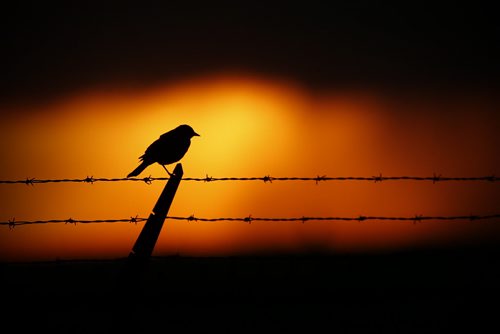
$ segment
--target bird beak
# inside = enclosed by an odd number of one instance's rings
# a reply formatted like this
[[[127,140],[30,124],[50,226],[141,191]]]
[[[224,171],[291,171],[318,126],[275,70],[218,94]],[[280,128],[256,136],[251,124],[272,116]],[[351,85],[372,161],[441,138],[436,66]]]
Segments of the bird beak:
[[[201,136],[195,132],[194,132],[193,136]]]

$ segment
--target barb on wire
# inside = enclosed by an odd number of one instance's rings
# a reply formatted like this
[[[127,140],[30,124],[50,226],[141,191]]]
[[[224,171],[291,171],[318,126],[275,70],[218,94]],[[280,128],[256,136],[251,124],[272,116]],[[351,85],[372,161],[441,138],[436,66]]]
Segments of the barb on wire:
[[[76,226],[77,221],[76,221],[71,218],[70,218],[66,220],[65,224],[72,224],[72,223]]]
[[[35,178],[30,178],[32,179],[28,178],[25,178],[27,179],[23,182],[27,185],[29,185],[33,186],[34,184],[34,182]]]
[[[140,219],[137,214],[135,217],[130,217],[130,218],[129,222],[132,223],[134,223],[136,226],[139,218]]]
[[[372,182],[393,181],[430,181],[434,183],[449,181],[482,181],[495,182],[500,181],[500,177],[496,177],[495,175],[474,177],[445,177],[440,174],[433,174],[433,176],[426,176],[422,177],[416,176],[383,176],[381,172],[378,176],[365,177],[355,176],[343,176],[329,177],[325,175],[313,177],[275,177],[268,175],[261,177],[214,177],[207,175],[201,178],[190,177],[182,178],[182,180],[189,181],[205,182],[228,181],[262,181],[265,183],[273,183],[273,181],[313,181],[317,184],[324,181],[368,181]],[[150,176],[142,178],[96,178],[89,176],[79,179],[45,179],[27,178],[24,180],[0,180],[0,184],[23,184],[30,185],[50,183],[87,183],[92,184],[98,182],[143,182],[150,185],[153,181],[160,181],[169,180],[169,177],[154,177]]]
[[[167,216],[166,219],[183,221],[219,222],[223,221],[232,222],[244,222],[250,224],[255,221],[266,222],[300,222],[304,223],[310,221],[355,221],[362,222],[370,220],[375,221],[409,221],[415,224],[424,221],[471,221],[496,219],[500,218],[500,214],[482,215],[472,215],[444,216],[427,216],[419,215],[402,217],[372,216],[365,216],[363,215],[351,217],[342,217],[338,216],[324,217],[305,216],[299,217],[291,217],[285,218],[281,217],[254,217],[251,215],[244,217],[229,217],[209,218],[195,217],[193,214],[187,217],[171,216]],[[57,223],[72,224],[76,225],[78,223],[84,224],[95,223],[117,223],[122,222],[135,223],[147,221],[147,218],[139,217],[137,216],[124,219],[105,219],[85,220],[73,219],[73,218],[57,220],[16,221],[15,218],[11,220],[0,222],[0,225],[5,225],[12,229],[16,226],[21,225],[28,225]]]
[[[327,179],[326,175],[320,176],[318,175],[315,179],[316,186],[320,181],[326,181]]]
[[[88,175],[84,180],[85,183],[88,183],[93,184],[94,183],[94,179],[93,176],[88,177]]]
[[[270,175],[266,175],[268,176],[264,176],[263,179],[264,183],[268,183],[266,182],[272,183],[273,179]]]
[[[9,230],[15,229],[13,228],[17,225],[16,224],[15,218],[14,218],[10,220],[9,219],[7,223],[9,227]]]
[[[415,215],[415,217],[413,219],[413,224],[417,224],[418,223],[422,220],[423,216],[421,215]]]
[[[153,183],[151,182],[155,179],[150,176],[152,175],[147,176],[149,177],[145,177],[141,180],[143,181],[147,184],[149,185]]]
[[[243,221],[248,222],[250,225],[254,219],[250,214],[249,216],[248,216],[244,218],[243,217]]]

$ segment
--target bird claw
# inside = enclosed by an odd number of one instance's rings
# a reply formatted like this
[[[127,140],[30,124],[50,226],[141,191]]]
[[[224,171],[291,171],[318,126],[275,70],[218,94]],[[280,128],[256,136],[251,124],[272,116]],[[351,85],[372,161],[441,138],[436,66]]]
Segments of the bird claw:
[[[163,165],[162,166],[170,177],[172,177],[176,175],[174,174],[169,172],[167,168]]]

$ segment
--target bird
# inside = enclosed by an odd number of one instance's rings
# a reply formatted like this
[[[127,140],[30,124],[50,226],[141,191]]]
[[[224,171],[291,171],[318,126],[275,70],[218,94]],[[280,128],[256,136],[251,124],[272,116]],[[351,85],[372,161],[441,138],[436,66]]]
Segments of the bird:
[[[176,162],[182,159],[190,147],[192,137],[200,135],[194,131],[192,127],[186,124],[183,124],[163,134],[148,147],[143,155],[139,157],[140,165],[131,172],[126,178],[137,176],[150,165],[154,163],[160,164],[171,177],[172,175],[165,166]]]

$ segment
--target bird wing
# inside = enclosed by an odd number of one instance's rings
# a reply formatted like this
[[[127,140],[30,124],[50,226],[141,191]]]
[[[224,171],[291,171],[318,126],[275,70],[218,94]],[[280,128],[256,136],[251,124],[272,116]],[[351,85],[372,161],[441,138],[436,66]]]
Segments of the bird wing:
[[[170,138],[174,137],[175,133],[174,130],[171,130],[163,134],[159,137],[159,139],[164,140],[170,140]]]
[[[149,146],[146,150],[144,155],[143,156],[142,155],[143,159],[151,159],[156,160],[156,156],[160,154],[161,152],[161,144],[160,139],[158,139],[151,144]]]

